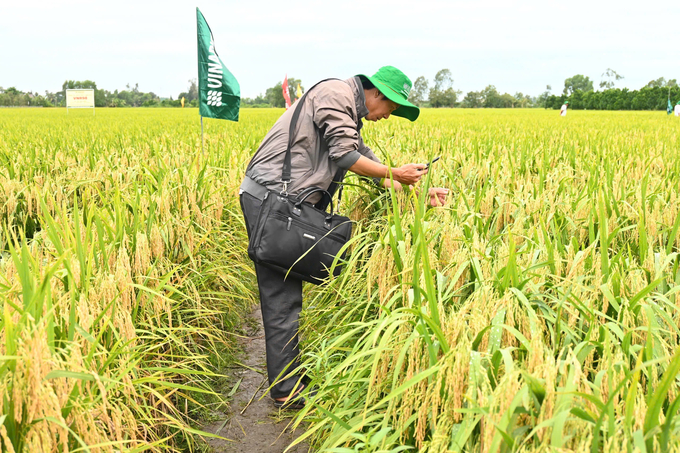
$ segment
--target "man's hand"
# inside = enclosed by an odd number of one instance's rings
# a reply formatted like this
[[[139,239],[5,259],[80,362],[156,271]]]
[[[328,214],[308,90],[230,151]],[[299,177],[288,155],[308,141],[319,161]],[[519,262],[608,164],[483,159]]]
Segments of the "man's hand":
[[[420,164],[410,163],[397,168],[391,168],[392,178],[399,183],[406,185],[412,185],[418,182],[424,175],[428,173],[428,169],[426,164]],[[360,175],[379,178],[390,179],[390,168],[382,164],[373,161],[362,155],[349,169],[349,170]]]
[[[430,188],[428,193],[430,198],[430,205],[434,207],[443,206],[446,204],[446,199],[449,193],[449,189],[443,188]]]
[[[403,184],[408,185],[412,185],[418,182],[429,170],[426,164],[419,164],[411,163],[392,170],[393,179]]]

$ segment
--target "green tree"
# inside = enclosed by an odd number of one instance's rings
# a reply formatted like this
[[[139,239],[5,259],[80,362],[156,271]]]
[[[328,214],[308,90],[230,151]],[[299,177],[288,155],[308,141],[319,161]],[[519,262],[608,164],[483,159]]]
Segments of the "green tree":
[[[585,92],[589,91],[593,91],[593,82],[589,78],[589,77],[578,74],[570,78],[565,79],[565,86],[563,92],[564,95],[571,95],[574,91],[579,90]]]
[[[279,82],[273,87],[267,89],[264,96],[268,103],[274,107],[285,107],[285,100],[283,96],[282,83],[283,82]],[[297,84],[299,83],[304,93],[304,88],[300,80],[290,77],[288,79],[288,89],[291,101],[292,103],[296,97],[295,93],[297,89]]]
[[[64,97],[63,92],[56,92],[56,93],[46,90],[45,92],[45,96],[44,96],[47,101],[47,102],[51,104],[51,106],[62,105],[63,103]]]
[[[514,97],[508,93],[505,93],[500,96],[500,108],[514,108],[515,106],[516,101],[515,97]]]
[[[462,107],[467,108],[481,108],[483,105],[483,98],[481,92],[469,91],[465,96],[462,102]]]
[[[568,98],[564,95],[559,96],[553,95],[549,95],[546,101],[545,108],[554,109],[559,109],[564,102]]]
[[[179,101],[183,96],[185,99],[185,103],[189,103],[194,100],[198,100],[198,92],[197,79],[193,78],[188,81],[189,85],[188,90],[179,94],[177,98]]]
[[[552,91],[551,85],[546,85],[546,91],[545,91],[538,97],[537,106],[539,107],[548,108],[547,103],[547,101],[551,94],[551,89]]]
[[[664,77],[661,77],[657,79],[651,81],[644,87],[649,88],[661,88],[676,87],[678,86],[677,81],[676,79],[671,79],[667,81],[666,81]]]
[[[279,82],[274,86],[267,89],[265,93],[265,98],[269,104],[275,107],[285,107],[285,100],[282,93],[282,82]]]
[[[429,93],[429,99],[431,107],[455,107],[457,100],[457,98],[462,92],[452,89],[453,81],[450,69],[443,69],[438,71],[434,79],[434,86]]]
[[[97,89],[96,82],[88,80],[80,81],[70,80],[66,80],[62,86],[62,90],[71,89]]]
[[[421,76],[416,79],[414,83],[408,99],[410,102],[418,106],[422,105],[428,97],[429,91],[429,81],[422,76]]]
[[[187,95],[185,100],[190,102],[194,100],[198,99],[198,91],[197,80],[198,79],[194,78],[189,80],[190,85],[188,90]]]
[[[14,87],[10,87],[0,91],[0,105],[9,106],[16,106],[25,105],[23,98],[24,93],[18,90]]]
[[[609,89],[614,88],[615,82],[625,78],[617,73],[617,72],[610,68],[608,68],[602,75],[602,77],[606,77],[606,81],[604,78],[600,83],[600,88]]]
[[[266,98],[261,94],[260,94],[254,98],[241,98],[241,106],[246,107],[272,107],[268,103]]]
[[[118,97],[115,97],[110,100],[109,107],[124,107],[127,105],[125,100],[122,99]]]
[[[288,85],[289,95],[292,103],[293,102],[297,99],[297,87],[299,83],[301,89],[304,95],[304,87],[302,84],[301,80],[293,78],[288,78]]]
[[[95,93],[95,107],[102,107],[106,106],[107,102],[107,94],[110,94],[104,90],[98,89],[96,82],[89,80],[78,81],[74,80],[66,80],[62,85],[62,92],[64,97],[67,89],[93,89]]]
[[[503,106],[503,101],[500,94],[494,85],[489,85],[481,91],[481,95],[483,100],[482,106],[486,108],[499,108]]]
[[[525,95],[521,92],[517,92],[514,96],[514,100],[513,107],[518,107],[523,108],[532,107],[534,103],[534,101],[531,96],[527,95]]]
[[[107,100],[107,105],[112,106],[118,106],[120,107],[125,106],[138,107],[146,105],[147,106],[155,106],[160,102],[160,98],[155,93],[151,92],[146,93],[138,89],[140,84],[136,83],[133,88],[129,83],[126,86],[126,90],[118,91],[117,90],[113,93],[109,93]],[[114,98],[120,101],[113,101]]]
[[[0,86],[0,105],[5,106],[39,106],[48,107],[52,105],[47,98],[42,96],[37,93],[30,92],[23,92],[13,87],[4,89]]]

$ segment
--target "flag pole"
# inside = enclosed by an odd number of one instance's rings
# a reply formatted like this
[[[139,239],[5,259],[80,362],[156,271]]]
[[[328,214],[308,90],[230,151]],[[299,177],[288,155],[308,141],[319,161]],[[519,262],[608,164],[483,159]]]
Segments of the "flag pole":
[[[204,117],[200,116],[201,130],[201,138],[202,150],[202,154],[204,154],[204,142],[203,125],[203,118]]]

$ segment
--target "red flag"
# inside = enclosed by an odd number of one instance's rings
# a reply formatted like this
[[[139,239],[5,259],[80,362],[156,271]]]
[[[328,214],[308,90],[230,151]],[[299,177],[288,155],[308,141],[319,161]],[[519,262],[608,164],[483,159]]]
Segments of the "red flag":
[[[286,105],[286,109],[288,109],[291,105],[291,101],[288,88],[288,81],[287,76],[286,74],[282,87],[283,95]]]

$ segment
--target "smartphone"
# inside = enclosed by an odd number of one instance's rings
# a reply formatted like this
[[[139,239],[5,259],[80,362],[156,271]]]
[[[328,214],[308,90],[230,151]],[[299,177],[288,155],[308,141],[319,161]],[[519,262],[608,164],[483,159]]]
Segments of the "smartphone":
[[[426,165],[426,168],[429,168],[430,165],[439,160],[441,156],[437,156],[439,157],[436,157],[430,162]]]

